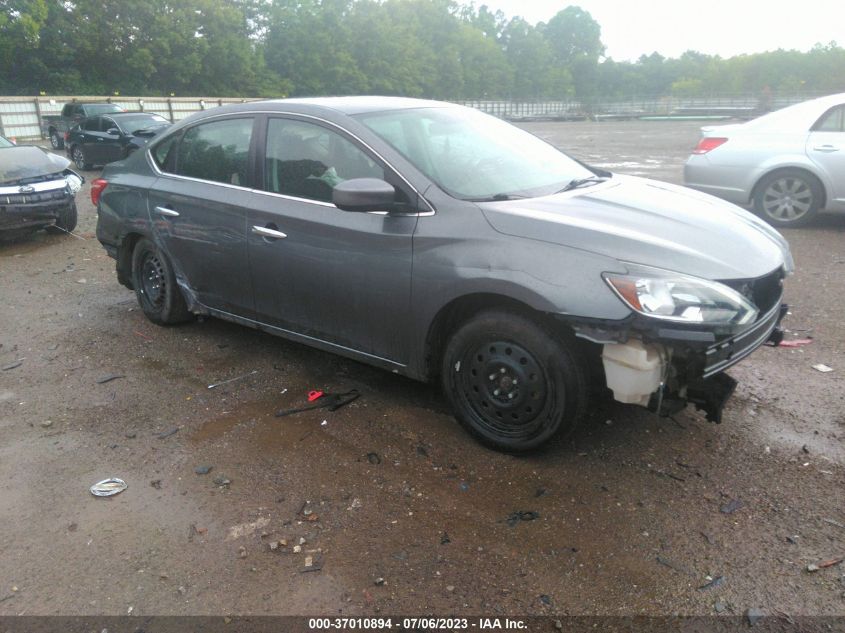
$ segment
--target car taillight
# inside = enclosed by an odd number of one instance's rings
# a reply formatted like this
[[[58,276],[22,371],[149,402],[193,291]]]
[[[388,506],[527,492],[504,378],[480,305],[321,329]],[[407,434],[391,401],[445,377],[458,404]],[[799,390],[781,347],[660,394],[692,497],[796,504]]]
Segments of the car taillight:
[[[97,178],[92,181],[90,193],[92,202],[95,207],[98,206],[99,200],[103,191],[104,191],[108,184],[108,181],[102,178]]]
[[[69,131],[66,131],[64,134],[64,138],[65,142],[68,142],[69,140]]]
[[[696,147],[692,152],[692,154],[705,154],[727,142],[728,138],[718,137],[706,137],[701,139]]]

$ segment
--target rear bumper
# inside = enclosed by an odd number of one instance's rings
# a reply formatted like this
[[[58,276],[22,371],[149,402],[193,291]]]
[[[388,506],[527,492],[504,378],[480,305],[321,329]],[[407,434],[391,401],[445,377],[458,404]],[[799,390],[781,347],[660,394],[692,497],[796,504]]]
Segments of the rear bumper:
[[[692,155],[684,165],[684,186],[721,198],[737,205],[748,205],[750,201],[753,178],[749,170],[733,166],[728,166],[713,164],[704,156]]]

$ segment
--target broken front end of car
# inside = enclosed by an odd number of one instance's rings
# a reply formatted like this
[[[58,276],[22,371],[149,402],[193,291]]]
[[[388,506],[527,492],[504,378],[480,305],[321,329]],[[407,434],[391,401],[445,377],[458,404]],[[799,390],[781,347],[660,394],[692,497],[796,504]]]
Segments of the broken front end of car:
[[[607,386],[616,401],[644,406],[663,416],[671,416],[691,403],[704,412],[709,421],[720,423],[723,409],[738,383],[723,372],[764,344],[778,345],[784,336],[779,324],[789,309],[782,301],[784,279],[788,271],[783,267],[756,279],[712,281],[642,266],[629,265],[629,274],[605,274],[605,281],[626,305],[632,309],[632,316],[622,321],[568,321],[578,336],[601,346],[601,362]]]
[[[0,153],[0,232],[25,231],[52,226],[72,231],[76,224],[75,196],[85,179],[67,166],[71,163],[64,158],[48,153],[37,147],[15,147],[3,149]]]

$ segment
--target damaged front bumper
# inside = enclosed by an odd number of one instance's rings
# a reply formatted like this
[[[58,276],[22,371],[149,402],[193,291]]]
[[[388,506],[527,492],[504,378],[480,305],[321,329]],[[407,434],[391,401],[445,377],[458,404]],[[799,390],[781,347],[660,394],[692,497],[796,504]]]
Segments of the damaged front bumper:
[[[691,403],[704,412],[708,420],[719,423],[725,406],[738,383],[723,372],[766,343],[777,345],[784,338],[780,323],[789,308],[778,300],[750,327],[735,333],[719,333],[691,328],[668,328],[650,323],[642,318],[632,318],[623,325],[570,323],[577,335],[602,346],[601,358],[607,385],[617,401],[644,406],[661,415],[672,415]]]
[[[24,181],[12,184],[0,185],[0,231],[26,229],[35,229],[53,224],[62,212],[74,203],[75,195],[85,178],[67,169],[66,173],[55,179],[30,182]]]

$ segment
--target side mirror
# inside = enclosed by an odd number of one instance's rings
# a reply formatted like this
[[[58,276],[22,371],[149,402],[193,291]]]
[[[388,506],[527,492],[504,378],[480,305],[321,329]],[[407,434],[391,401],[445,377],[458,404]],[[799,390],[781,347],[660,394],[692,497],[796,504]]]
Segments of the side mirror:
[[[357,178],[344,181],[334,186],[332,200],[339,209],[352,212],[389,211],[395,202],[396,196],[395,188],[384,180],[373,178]]]
[[[109,129],[108,129],[106,133],[112,136],[120,136],[121,134],[120,130],[118,128],[114,127]]]

